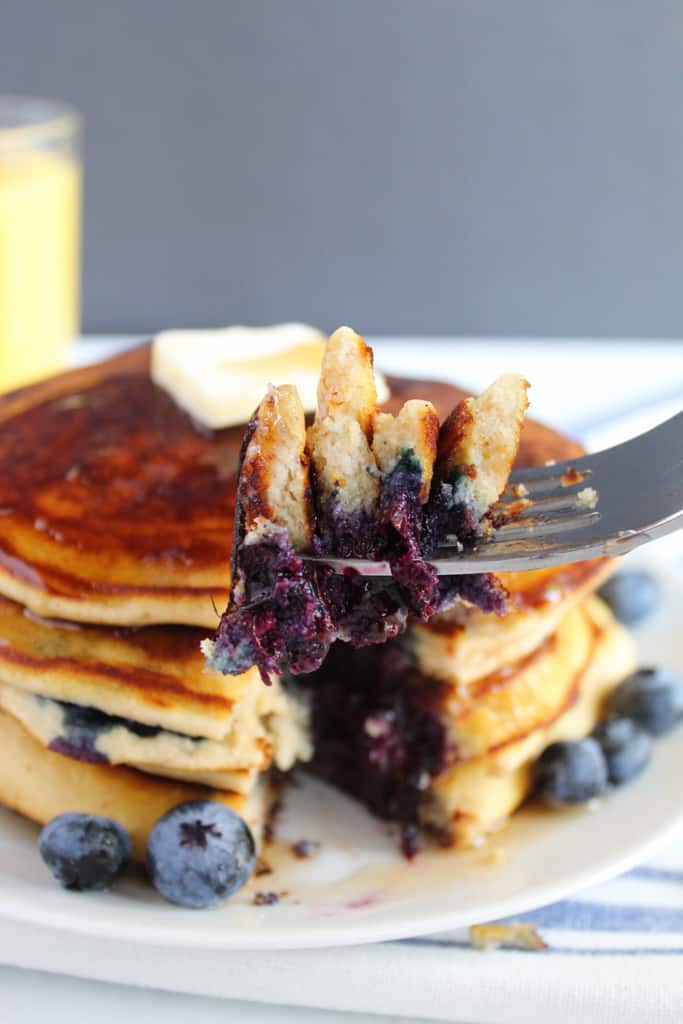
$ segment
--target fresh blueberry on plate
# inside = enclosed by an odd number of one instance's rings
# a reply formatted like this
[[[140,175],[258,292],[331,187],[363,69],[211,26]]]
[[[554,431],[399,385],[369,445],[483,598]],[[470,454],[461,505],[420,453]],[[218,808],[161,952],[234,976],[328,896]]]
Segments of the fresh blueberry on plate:
[[[534,786],[536,794],[544,803],[555,806],[585,803],[605,792],[607,785],[607,765],[601,748],[594,738],[587,738],[576,741],[563,741],[554,743],[545,749],[534,766]]]
[[[156,823],[150,835],[147,850],[147,864],[154,886],[166,899],[179,905],[196,908],[208,907],[229,896],[243,886],[250,876],[255,864],[255,844],[250,830],[240,816],[223,804],[215,801],[191,801],[179,805],[168,812]]]
[[[639,669],[621,682],[612,695],[611,709],[615,714],[633,719],[639,725],[653,735],[660,735],[672,729],[683,716],[683,680],[679,674],[670,669],[646,667]]]
[[[597,726],[593,732],[593,737],[599,743],[606,760],[609,781],[616,786],[627,782],[639,775],[649,762],[652,754],[653,746],[652,736],[632,719],[613,715]]]
[[[640,570],[626,570],[613,575],[597,592],[609,606],[617,619],[627,625],[633,625],[641,621],[657,608],[660,601],[660,591],[657,581],[650,573]]]
[[[131,841],[127,832],[118,822],[102,817],[79,813],[65,813],[56,817],[44,827],[40,835],[39,846],[41,857],[54,876],[64,888],[75,891],[101,890],[109,888],[124,870],[131,858]]]

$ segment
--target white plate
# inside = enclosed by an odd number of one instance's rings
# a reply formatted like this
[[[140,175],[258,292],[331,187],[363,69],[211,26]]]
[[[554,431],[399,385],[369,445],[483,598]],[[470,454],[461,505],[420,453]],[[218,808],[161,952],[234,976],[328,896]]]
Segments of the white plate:
[[[4,919],[38,926],[62,937],[65,949],[87,937],[125,946],[127,956],[142,945],[189,950],[282,949],[335,946],[411,936],[450,929],[526,911],[557,900],[622,871],[644,858],[683,821],[683,810],[677,784],[683,764],[683,728],[658,743],[653,763],[640,779],[607,797],[595,810],[557,812],[529,809],[517,815],[509,826],[482,848],[464,852],[428,851],[407,864],[397,853],[395,840],[383,825],[346,797],[310,778],[288,792],[278,831],[278,844],[265,853],[275,872],[253,880],[235,899],[217,909],[199,913],[164,904],[142,880],[129,879],[109,894],[74,895],[60,890],[42,865],[37,850],[37,828],[8,812],[0,811],[0,913]],[[648,564],[660,577],[665,594],[662,610],[637,631],[643,662],[671,664],[683,671],[683,645],[680,636],[683,584],[680,557],[669,543],[659,544],[647,554],[635,556],[630,564]],[[288,845],[301,838],[321,840],[321,851],[312,859],[296,860]],[[276,906],[255,906],[250,902],[258,889],[287,893]],[[500,850],[501,864],[490,852]]]

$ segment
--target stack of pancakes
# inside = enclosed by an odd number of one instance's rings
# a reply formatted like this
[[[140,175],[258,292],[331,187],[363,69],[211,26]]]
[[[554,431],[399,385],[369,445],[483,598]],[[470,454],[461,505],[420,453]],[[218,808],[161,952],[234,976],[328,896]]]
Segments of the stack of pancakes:
[[[62,375],[0,400],[0,645],[0,801],[41,823],[68,809],[113,816],[129,828],[139,857],[151,825],[169,807],[196,796],[223,800],[240,811],[259,836],[266,807],[264,776],[272,764],[284,772],[314,754],[313,766],[391,818],[392,810],[347,781],[347,772],[324,754],[335,745],[314,722],[323,719],[335,669],[303,688],[277,682],[265,688],[255,668],[234,678],[206,670],[198,642],[214,630],[227,600],[237,460],[244,427],[207,433],[149,380],[149,349],[144,347],[100,365]],[[508,817],[528,792],[530,763],[553,738],[583,736],[593,727],[607,693],[634,664],[631,640],[591,594],[610,570],[603,560],[571,567],[505,576],[513,610],[504,620],[469,608],[411,628],[401,650],[410,649],[412,687],[423,685],[447,752],[420,781],[419,819],[452,839],[470,841]],[[523,430],[517,466],[580,455],[577,445],[530,420]],[[388,411],[396,412],[407,398],[431,399],[443,419],[463,394],[449,385],[392,378]],[[360,677],[363,652],[348,651],[352,674]],[[370,751],[359,743],[350,745],[360,762]]]
[[[383,647],[355,651],[337,646],[311,681],[314,770],[367,804],[376,814],[400,824],[404,851],[410,855],[417,847],[419,827],[434,832],[443,844],[471,845],[503,824],[530,792],[533,763],[549,743],[586,737],[604,712],[608,696],[619,681],[634,668],[635,651],[629,635],[592,591],[610,568],[601,563],[586,563],[572,567],[503,576],[511,595],[514,609],[502,620],[473,609],[438,616],[427,625],[413,623],[403,638],[389,640]]]
[[[98,366],[65,374],[4,398],[0,406],[0,796],[0,802],[42,823],[66,809],[103,814],[121,821],[130,830],[136,855],[142,857],[150,828],[163,812],[186,799],[221,799],[244,815],[258,840],[268,806],[264,774],[272,765],[285,772],[311,752],[306,708],[278,682],[265,688],[256,669],[232,678],[206,670],[199,642],[215,627],[228,593],[234,478],[243,427],[208,435],[196,426],[149,378],[149,352],[144,348]]]

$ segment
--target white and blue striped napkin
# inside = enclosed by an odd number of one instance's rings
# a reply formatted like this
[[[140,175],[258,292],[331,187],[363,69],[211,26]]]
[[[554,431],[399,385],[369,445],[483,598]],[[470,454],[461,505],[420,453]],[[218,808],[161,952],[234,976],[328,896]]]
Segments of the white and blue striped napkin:
[[[199,957],[192,990],[203,994],[228,994],[234,999],[288,1006],[313,1007],[321,1011],[332,1010],[381,1015],[381,1020],[448,1021],[457,1024],[679,1024],[683,1019],[683,834],[655,857],[621,876],[555,904],[513,918],[533,922],[548,946],[539,952],[508,950],[484,951],[473,949],[464,930],[393,942],[334,949],[272,952],[232,952]],[[173,989],[174,979],[160,980],[158,971],[152,984]],[[148,971],[141,962],[139,975],[150,983]],[[98,976],[116,978],[115,968]]]

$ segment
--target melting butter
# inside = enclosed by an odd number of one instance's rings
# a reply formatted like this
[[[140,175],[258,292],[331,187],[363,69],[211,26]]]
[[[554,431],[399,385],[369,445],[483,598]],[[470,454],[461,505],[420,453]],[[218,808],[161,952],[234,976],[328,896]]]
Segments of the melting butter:
[[[317,387],[326,338],[317,328],[301,323],[284,323],[270,326],[254,327],[237,325],[218,329],[169,330],[160,333],[152,340],[151,373],[154,383],[166,390],[181,408],[213,430],[247,422],[270,385],[290,384],[296,386],[305,410],[315,411]],[[389,390],[384,376],[376,372],[378,403],[389,398]]]

